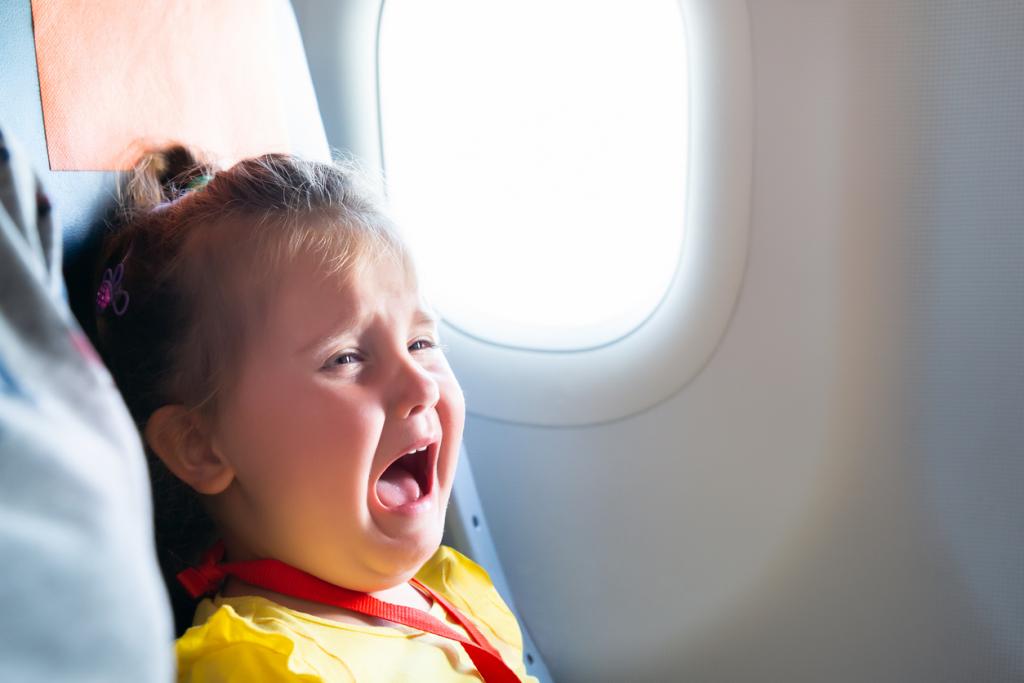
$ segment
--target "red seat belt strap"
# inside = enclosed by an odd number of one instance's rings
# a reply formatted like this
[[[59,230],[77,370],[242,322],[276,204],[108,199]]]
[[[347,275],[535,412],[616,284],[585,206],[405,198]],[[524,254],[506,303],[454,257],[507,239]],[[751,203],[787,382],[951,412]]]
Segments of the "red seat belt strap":
[[[448,601],[415,579],[410,582],[418,588],[425,591],[443,607],[452,618],[464,628],[472,640],[466,638],[436,618],[417,609],[382,601],[367,594],[339,587],[277,560],[269,559],[232,563],[220,563],[224,550],[223,543],[219,542],[205,554],[200,567],[187,569],[178,575],[178,579],[195,598],[216,589],[227,575],[232,575],[249,584],[301,599],[330,605],[414,628],[459,642],[487,683],[519,683],[520,679],[503,660],[500,654],[486,639],[471,621]]]

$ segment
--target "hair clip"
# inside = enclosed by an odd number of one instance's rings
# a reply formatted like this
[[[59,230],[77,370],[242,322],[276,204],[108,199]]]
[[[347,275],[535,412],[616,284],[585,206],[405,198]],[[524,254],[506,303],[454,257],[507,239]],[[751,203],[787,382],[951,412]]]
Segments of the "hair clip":
[[[122,260],[113,270],[109,268],[106,269],[96,295],[96,303],[98,311],[104,312],[109,306],[117,316],[122,316],[127,309],[129,301],[129,294],[121,288],[124,272],[124,264]]]

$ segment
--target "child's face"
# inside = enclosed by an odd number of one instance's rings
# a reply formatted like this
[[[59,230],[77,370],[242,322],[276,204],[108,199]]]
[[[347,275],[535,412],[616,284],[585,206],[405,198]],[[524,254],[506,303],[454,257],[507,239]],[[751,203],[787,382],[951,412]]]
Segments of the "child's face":
[[[436,326],[416,287],[401,267],[388,260],[368,266],[346,284],[327,276],[311,257],[286,272],[252,340],[247,341],[237,385],[221,402],[211,441],[212,448],[231,465],[235,476],[230,486],[214,500],[214,511],[224,529],[230,553],[238,557],[274,557],[332,582],[359,591],[382,590],[407,580],[439,546],[464,426],[464,395],[440,348]],[[428,449],[389,469],[396,458],[426,442]]]

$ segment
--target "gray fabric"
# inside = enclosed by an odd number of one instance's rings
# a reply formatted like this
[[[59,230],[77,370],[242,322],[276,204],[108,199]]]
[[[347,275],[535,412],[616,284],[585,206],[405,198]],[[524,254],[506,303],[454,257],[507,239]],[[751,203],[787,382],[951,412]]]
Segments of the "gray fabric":
[[[155,558],[148,479],[140,440],[114,384],[71,315],[65,300],[61,272],[59,225],[24,157],[0,134],[0,465],[0,558],[5,570],[0,586],[0,681],[114,682],[167,681],[173,679],[172,632],[168,601]]]

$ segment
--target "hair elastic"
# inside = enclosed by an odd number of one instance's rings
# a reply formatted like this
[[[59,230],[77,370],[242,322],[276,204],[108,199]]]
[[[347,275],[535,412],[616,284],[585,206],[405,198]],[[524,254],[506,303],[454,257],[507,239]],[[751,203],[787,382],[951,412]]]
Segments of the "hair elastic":
[[[195,191],[203,188],[213,179],[213,175],[207,174],[203,174],[192,179],[186,186],[186,191]]]
[[[184,197],[196,191],[203,189],[214,177],[212,174],[204,174],[195,177],[186,184],[183,191],[173,198],[163,201],[152,208],[151,211],[156,212],[160,212],[175,204]]]

